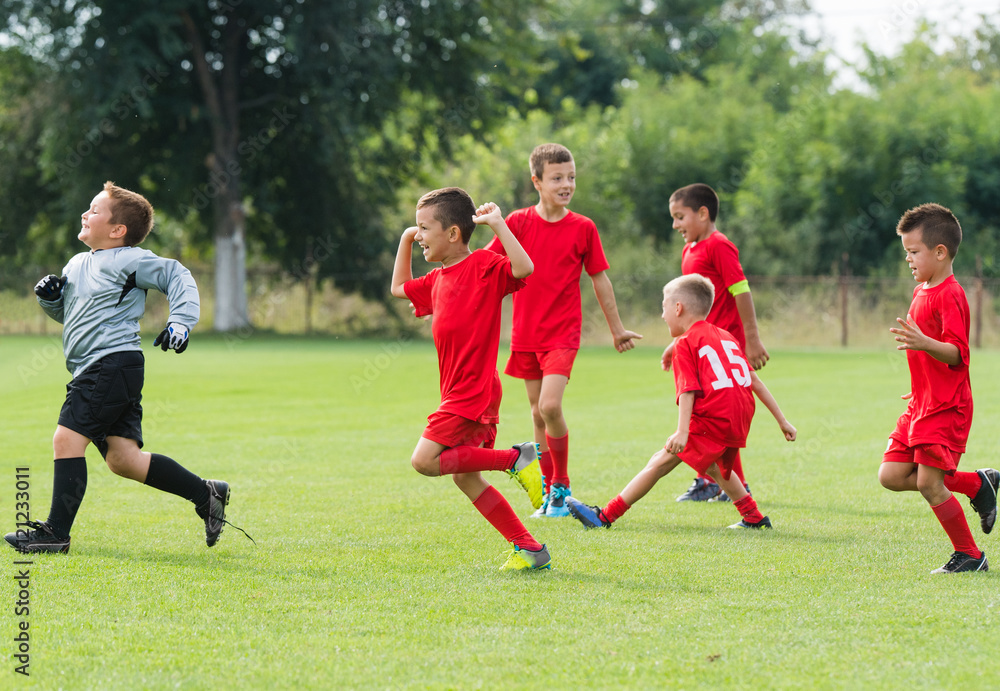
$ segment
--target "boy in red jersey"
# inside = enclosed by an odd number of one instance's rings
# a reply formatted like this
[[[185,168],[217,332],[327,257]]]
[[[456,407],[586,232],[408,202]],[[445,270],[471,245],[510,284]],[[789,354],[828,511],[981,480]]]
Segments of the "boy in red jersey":
[[[711,281],[715,289],[715,299],[707,318],[708,322],[725,330],[735,337],[753,369],[758,370],[766,364],[769,356],[759,337],[753,299],[739,260],[739,252],[733,243],[715,227],[719,206],[718,196],[709,185],[698,183],[677,189],[670,197],[669,207],[674,227],[686,241],[682,251],[682,274],[701,274]],[[687,491],[678,497],[676,501],[730,501],[730,497],[710,477],[698,475]],[[671,366],[673,347],[673,343],[665,349],[662,359],[662,367],[666,372]],[[738,461],[733,469],[748,492],[742,464]]]
[[[991,533],[996,517],[996,496],[1000,473],[993,469],[959,473],[957,467],[971,428],[973,409],[969,371],[969,308],[965,293],[953,275],[953,261],[962,238],[961,225],[948,208],[935,204],[924,204],[904,212],[897,227],[911,272],[918,283],[905,321],[897,318],[898,327],[891,329],[900,350],[905,350],[911,377],[911,392],[903,396],[909,403],[891,436],[879,470],[879,482],[892,491],[919,491],[930,506],[953,544],[954,552],[948,563],[931,573],[948,573],[989,570],[985,553],[977,547],[960,504],[951,492],[956,491],[969,497],[980,518],[984,533]]]
[[[520,483],[536,508],[542,504],[542,482],[535,443],[527,442],[506,450],[493,449],[502,391],[495,363],[498,357],[502,298],[520,289],[533,270],[532,261],[509,230],[497,205],[489,202],[477,208],[468,194],[459,188],[443,188],[424,195],[417,203],[416,225],[403,231],[394,266],[391,290],[393,296],[411,301],[417,316],[433,315],[432,332],[439,359],[441,405],[428,419],[428,423],[411,456],[413,468],[425,476],[449,475],[487,520],[515,547],[502,569],[543,569],[551,566],[548,549],[533,538],[502,495],[482,477],[482,471],[506,471]],[[476,224],[489,225],[505,248],[507,257],[481,250],[471,251],[468,244]],[[412,279],[412,242],[420,243],[425,260],[442,264],[421,278]]]
[[[565,498],[571,494],[568,470],[568,427],[563,414],[562,401],[580,343],[582,320],[580,274],[584,269],[591,278],[597,298],[611,331],[615,348],[621,353],[634,348],[633,340],[643,337],[624,328],[617,309],[613,287],[606,273],[609,266],[595,225],[591,219],[568,210],[576,185],[575,163],[569,149],[558,144],[544,144],[535,148],[528,160],[533,184],[540,196],[535,206],[514,211],[507,217],[507,225],[535,263],[535,275],[513,298],[513,321],[510,356],[505,369],[506,374],[524,380],[532,416],[535,441],[539,444],[542,473],[547,483],[543,504],[532,517],[568,517]],[[497,237],[486,248],[504,255],[505,249]]]
[[[755,407],[754,393],[775,418],[787,441],[795,441],[797,431],[785,418],[770,392],[748,364],[733,335],[705,321],[714,300],[714,287],[710,280],[695,273],[675,278],[664,287],[663,317],[674,339],[673,366],[679,412],[677,429],[667,440],[663,448],[653,455],[644,469],[604,508],[586,505],[571,497],[566,500],[570,511],[586,528],[609,527],[682,461],[701,473],[707,474],[729,494],[742,519],[729,527],[739,529],[771,528],[771,521],[759,511],[756,502],[732,471],[739,458],[739,449],[744,447]]]

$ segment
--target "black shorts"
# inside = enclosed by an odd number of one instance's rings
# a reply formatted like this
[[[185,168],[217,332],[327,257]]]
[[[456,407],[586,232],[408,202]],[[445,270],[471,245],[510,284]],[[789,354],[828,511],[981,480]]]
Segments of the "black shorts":
[[[144,355],[139,351],[123,351],[109,354],[85,369],[67,385],[67,394],[57,423],[91,439],[102,453],[106,453],[106,436],[117,436],[135,440],[141,449],[143,445],[141,427],[142,416],[141,395],[144,379]]]

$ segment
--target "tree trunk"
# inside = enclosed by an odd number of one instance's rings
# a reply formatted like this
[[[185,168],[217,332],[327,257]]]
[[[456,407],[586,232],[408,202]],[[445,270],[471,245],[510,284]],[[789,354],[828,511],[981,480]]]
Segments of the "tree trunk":
[[[243,35],[236,21],[228,21],[224,26],[223,68],[214,75],[206,58],[206,50],[195,22],[186,11],[181,16],[188,40],[191,44],[195,71],[211,120],[213,151],[209,159],[209,182],[206,189],[212,201],[215,230],[215,291],[214,330],[228,332],[250,327],[246,289],[245,213],[242,202],[241,171],[239,160],[239,41]]]

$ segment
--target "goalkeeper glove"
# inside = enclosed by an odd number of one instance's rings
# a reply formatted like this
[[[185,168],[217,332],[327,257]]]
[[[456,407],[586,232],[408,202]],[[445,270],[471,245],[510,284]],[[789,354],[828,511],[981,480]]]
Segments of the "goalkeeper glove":
[[[38,282],[34,289],[35,294],[44,301],[53,301],[58,300],[61,296],[63,288],[67,281],[67,276],[58,277],[53,274],[49,274]]]
[[[188,344],[189,334],[187,327],[177,323],[168,323],[167,327],[157,336],[153,343],[154,347],[159,346],[165,352],[169,349],[173,349],[178,354],[183,352],[186,348]]]

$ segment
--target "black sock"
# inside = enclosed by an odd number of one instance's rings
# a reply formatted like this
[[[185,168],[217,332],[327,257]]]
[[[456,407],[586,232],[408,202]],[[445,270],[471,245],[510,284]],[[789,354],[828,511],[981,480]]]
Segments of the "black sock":
[[[169,457],[153,453],[151,459],[145,483],[151,487],[167,492],[172,493],[195,503],[196,507],[208,502],[208,490],[205,480],[185,468]]]
[[[81,503],[86,491],[88,476],[86,461],[84,457],[55,459],[54,466],[53,492],[49,516],[45,522],[52,528],[54,535],[62,538],[69,537],[72,526]]]

